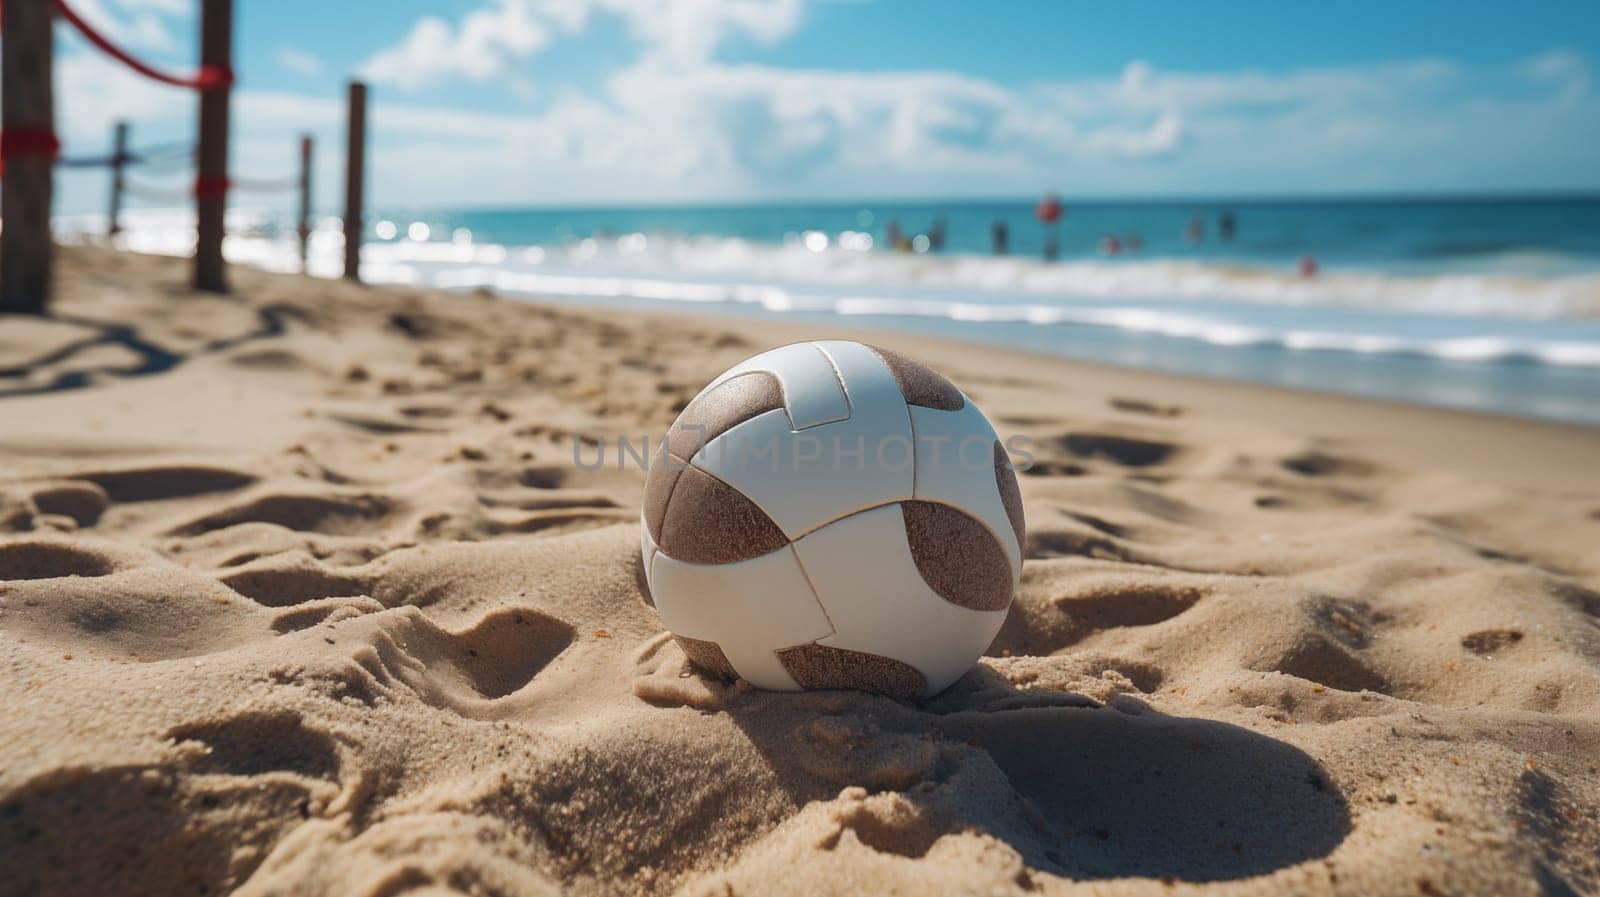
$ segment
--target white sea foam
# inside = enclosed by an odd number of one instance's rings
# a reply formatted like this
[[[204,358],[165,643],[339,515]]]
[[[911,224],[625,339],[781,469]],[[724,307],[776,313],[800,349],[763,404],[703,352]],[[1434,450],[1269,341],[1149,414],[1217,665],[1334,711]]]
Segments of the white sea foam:
[[[469,289],[485,287],[517,295],[697,303],[739,303],[771,311],[941,318],[953,321],[1097,327],[1199,341],[1218,346],[1255,346],[1374,355],[1417,355],[1461,362],[1517,362],[1600,369],[1600,275],[1533,276],[1498,273],[1413,275],[1333,270],[1311,279],[1267,268],[1172,260],[1050,262],[1013,257],[943,256],[868,251],[869,241],[835,238],[776,246],[729,238],[630,234],[545,247],[507,247],[458,234],[448,241],[402,239],[369,243],[362,248],[363,276],[377,282]],[[231,260],[275,270],[299,270],[293,241],[272,235],[246,211],[231,217],[225,251]],[[119,247],[158,254],[187,254],[193,247],[192,218],[185,213],[140,212],[130,216]],[[334,218],[320,222],[311,239],[310,274],[338,276],[344,243]],[[64,238],[99,229],[93,218],[59,222]],[[1298,322],[1296,308],[1312,321]]]

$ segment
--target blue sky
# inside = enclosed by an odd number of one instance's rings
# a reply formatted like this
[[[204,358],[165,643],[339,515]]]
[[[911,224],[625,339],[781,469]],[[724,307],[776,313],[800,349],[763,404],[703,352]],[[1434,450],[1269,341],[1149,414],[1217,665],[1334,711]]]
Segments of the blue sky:
[[[379,207],[1034,195],[1049,188],[1077,196],[1201,194],[1242,196],[1600,189],[1600,99],[1594,77],[1600,34],[1592,3],[1263,3],[913,2],[909,0],[392,0],[238,0],[235,173],[264,178],[290,173],[296,133],[317,135],[322,206],[332,209],[340,178],[342,81],[355,73],[372,82],[372,202]],[[69,154],[98,152],[115,117],[131,119],[137,144],[182,138],[193,131],[193,98],[125,73],[61,27],[58,36],[58,114]],[[196,0],[72,0],[74,8],[138,53],[175,68],[193,67]],[[62,209],[93,210],[103,204],[103,175],[63,174]]]

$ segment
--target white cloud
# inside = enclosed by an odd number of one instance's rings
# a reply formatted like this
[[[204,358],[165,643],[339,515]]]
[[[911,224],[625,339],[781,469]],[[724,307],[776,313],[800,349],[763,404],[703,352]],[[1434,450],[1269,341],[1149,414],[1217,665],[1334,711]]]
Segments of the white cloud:
[[[1486,118],[1472,103],[1518,76],[1535,88],[1497,102],[1515,107],[1501,112],[1573,121],[1578,114],[1549,106],[1561,97],[1572,108],[1589,96],[1587,59],[1570,52],[1552,52],[1511,69],[1471,70],[1438,58],[1284,71],[1170,72],[1136,59],[1113,76],[1012,86],[948,71],[864,72],[795,69],[716,61],[717,49],[738,38],[773,44],[795,33],[803,12],[800,0],[498,0],[453,24],[426,17],[398,44],[368,62],[368,74],[397,86],[421,88],[451,77],[518,84],[516,71],[560,36],[588,28],[597,17],[616,17],[639,43],[638,56],[591,93],[552,96],[540,112],[483,123],[471,153],[484,166],[504,158],[507,170],[556,172],[565,190],[591,182],[604,193],[624,174],[651,179],[653,190],[710,190],[741,195],[792,193],[825,185],[837,190],[907,185],[947,192],[1017,189],[1042,179],[1060,183],[1057,169],[1083,173],[1107,190],[1171,184],[1174,170],[1203,170],[1210,181],[1240,184],[1294,176],[1312,182],[1315,160],[1365,168],[1327,171],[1313,188],[1399,176],[1420,148],[1443,153],[1452,140],[1481,140],[1490,148],[1517,142],[1517,134],[1465,135]]]
[[[180,19],[188,19],[193,17],[198,5],[194,0],[110,0],[115,6],[130,10],[145,10]]]
[[[800,21],[802,0],[497,0],[468,14],[456,25],[436,16],[422,16],[400,42],[375,54],[360,68],[364,76],[375,82],[410,90],[434,86],[452,77],[480,83],[502,79],[526,95],[529,82],[517,72],[520,64],[547,48],[557,33],[581,31],[597,14],[618,17],[643,47],[647,58],[667,64],[692,65],[706,61],[717,47],[737,34],[770,44],[791,34]]]
[[[762,43],[770,44],[789,36],[799,24],[802,8],[801,0],[595,0],[597,8],[621,17],[648,49],[648,53],[662,61],[678,64],[692,64],[708,59],[716,48],[735,34],[742,34]]]
[[[74,0],[72,8],[88,25],[112,41],[130,49],[169,51],[178,45],[163,18],[173,15],[174,10],[168,8],[168,0]],[[59,27],[62,33],[78,34],[63,22]]]
[[[1588,94],[1592,85],[1592,78],[1588,60],[1578,53],[1568,50],[1553,50],[1526,61],[1521,68],[1523,75],[1533,80],[1557,85],[1564,96],[1575,99]]]
[[[1146,129],[1140,130],[1114,126],[1098,129],[1087,134],[1083,143],[1087,148],[1111,154],[1132,157],[1144,157],[1166,155],[1174,152],[1179,148],[1183,135],[1183,121],[1180,113],[1169,111],[1160,114]]]
[[[314,54],[292,47],[284,46],[276,49],[274,53],[274,59],[282,69],[292,74],[303,77],[315,77],[321,74],[324,68],[322,60]]]
[[[186,120],[194,114],[194,97],[191,91],[160,84],[129,71],[120,63],[93,49],[59,54],[55,63],[57,103],[57,128],[69,154],[77,154],[76,145],[100,145],[106,141],[113,122],[120,119],[139,125],[158,125],[180,118]]]
[[[1066,100],[1091,106],[1112,104],[1140,108],[1170,108],[1177,106],[1192,109],[1252,108],[1267,109],[1289,105],[1351,105],[1385,101],[1398,96],[1416,96],[1451,84],[1461,77],[1460,69],[1447,61],[1425,59],[1350,67],[1331,67],[1274,72],[1247,69],[1234,72],[1204,73],[1162,73],[1144,61],[1129,62],[1115,82],[1093,81],[1062,86],[1057,95]]]
[[[377,53],[360,68],[364,76],[375,82],[411,89],[426,87],[446,77],[460,77],[478,83],[511,76],[514,64],[546,47],[552,37],[548,26],[535,12],[532,0],[497,0],[492,5],[469,13],[456,28],[439,17],[427,16],[419,20],[400,44]]]
[[[1577,157],[1600,116],[1593,94],[1571,99],[1566,80],[1519,92],[1501,89],[1522,77],[1526,65],[1478,71],[1431,61],[1285,72],[1173,73],[1137,63],[1114,77],[1015,87],[949,72],[829,72],[715,63],[686,64],[651,56],[616,73],[597,94],[560,93],[539,113],[512,116],[381,101],[373,106],[375,198],[404,204],[745,199],[809,195],[923,195],[1030,193],[1043,185],[1097,193],[1163,190],[1258,192],[1564,186],[1583,176]],[[241,96],[241,117],[290,129],[315,114],[337,131],[340,103],[257,93]]]

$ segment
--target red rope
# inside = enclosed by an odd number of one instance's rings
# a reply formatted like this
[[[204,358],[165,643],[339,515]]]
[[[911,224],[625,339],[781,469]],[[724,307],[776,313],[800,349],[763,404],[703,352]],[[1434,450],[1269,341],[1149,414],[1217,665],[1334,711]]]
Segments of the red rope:
[[[197,177],[194,184],[193,193],[197,198],[218,197],[223,196],[228,192],[230,185],[229,179],[225,177]]]
[[[151,79],[171,85],[204,91],[230,87],[234,79],[232,70],[222,66],[204,65],[192,77],[184,77],[161,71],[132,56],[95,30],[72,10],[64,0],[55,0],[60,15],[83,35],[93,45],[135,71]]]
[[[54,160],[59,153],[60,143],[55,133],[50,130],[39,128],[15,128],[0,132],[0,175],[3,175],[6,160],[13,157],[29,155],[44,156]]]
[[[55,133],[51,130],[38,128],[19,128],[0,132],[0,160],[19,155],[43,155],[53,158],[59,153],[60,143]]]

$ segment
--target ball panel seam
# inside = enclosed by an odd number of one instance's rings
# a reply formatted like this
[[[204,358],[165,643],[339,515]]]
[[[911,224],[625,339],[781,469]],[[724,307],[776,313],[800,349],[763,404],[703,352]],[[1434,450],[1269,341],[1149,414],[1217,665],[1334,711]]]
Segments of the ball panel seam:
[[[800,688],[776,657],[777,648],[827,638],[835,631],[802,570],[792,545],[766,555],[730,564],[691,564],[657,551],[651,574],[658,612],[664,624],[673,634],[717,642],[739,675],[757,687],[790,691]]]
[[[780,381],[784,399],[784,408],[792,430],[801,430],[849,418],[849,408],[836,373],[828,369],[826,383],[821,375],[831,365],[817,341],[802,341],[774,348],[744,361],[712,381],[704,392],[708,392],[736,377],[753,372],[769,373]]]
[[[810,534],[794,544],[795,551],[836,631],[833,635],[815,640],[827,646],[874,653],[910,664],[928,678],[930,692],[941,690],[968,670],[972,662],[988,648],[1006,617],[1007,610],[977,611],[955,605],[933,592],[921,575],[912,556],[901,509],[884,506],[852,516]]]

